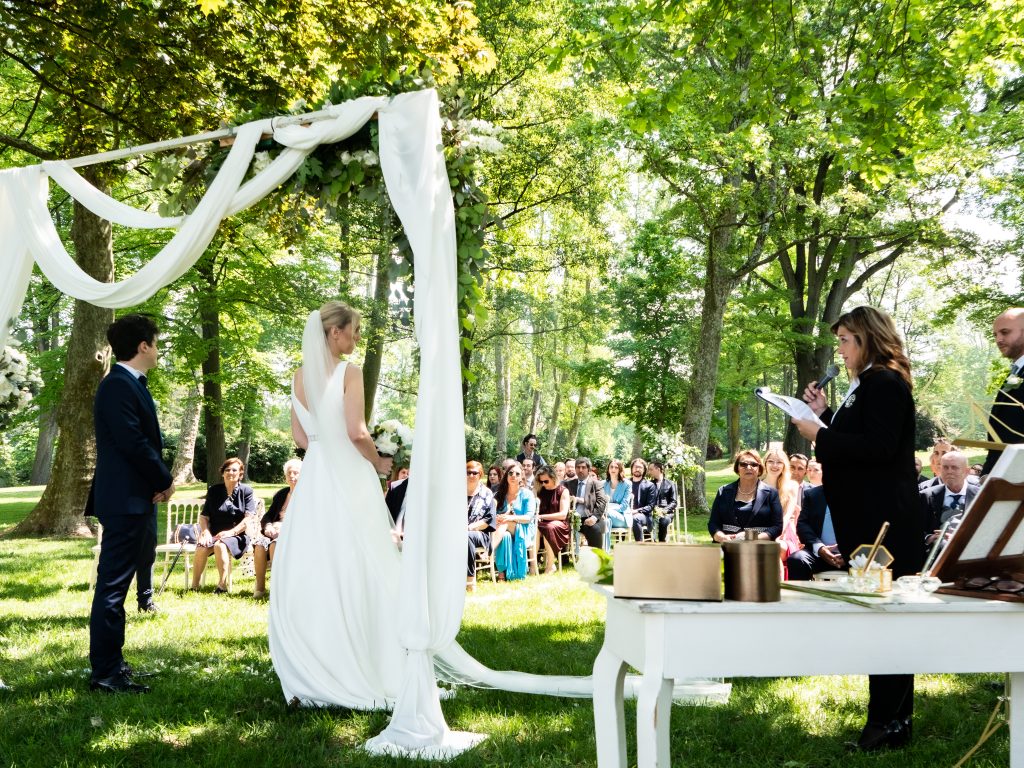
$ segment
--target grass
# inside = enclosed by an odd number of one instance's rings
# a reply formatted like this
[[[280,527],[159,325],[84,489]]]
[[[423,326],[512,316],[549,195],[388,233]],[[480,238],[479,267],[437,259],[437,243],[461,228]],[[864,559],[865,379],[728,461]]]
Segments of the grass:
[[[159,602],[163,613],[151,617],[129,612],[126,655],[139,668],[157,671],[150,696],[108,697],[87,691],[90,541],[0,537],[0,741],[0,766],[248,766],[414,766],[420,764],[364,754],[359,745],[385,727],[387,715],[340,710],[291,710],[286,707],[269,660],[266,635],[267,604],[251,600],[252,579],[238,578],[232,595],[182,593],[180,570]],[[712,708],[674,707],[671,750],[676,765],[809,768],[835,765],[912,768],[951,765],[975,743],[996,700],[992,675],[919,675],[915,742],[909,750],[874,756],[846,755],[842,743],[858,734],[866,701],[865,677],[824,677],[735,680],[729,704]],[[459,640],[470,653],[493,667],[552,674],[588,674],[603,637],[603,600],[569,572],[512,583],[482,583],[468,600]],[[451,728],[489,734],[483,745],[453,761],[453,766],[594,766],[596,759],[590,702],[463,688],[442,706]],[[0,492],[0,521],[10,525],[29,510],[39,490],[10,489]],[[1008,739],[1005,729],[992,738],[970,763],[973,768],[1008,765]],[[626,703],[628,737],[634,739],[635,704]],[[680,653],[715,653],[698,639]],[[793,628],[793,653],[799,653],[800,632]],[[694,518],[691,528],[704,529],[705,518]]]

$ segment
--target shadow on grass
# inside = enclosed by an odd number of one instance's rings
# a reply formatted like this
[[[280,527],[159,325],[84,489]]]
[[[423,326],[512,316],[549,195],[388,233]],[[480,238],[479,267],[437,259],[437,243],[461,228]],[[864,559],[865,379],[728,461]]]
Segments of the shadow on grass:
[[[591,675],[594,660],[603,641],[604,624],[596,621],[577,623],[548,621],[535,623],[525,623],[497,630],[491,627],[463,626],[457,638],[464,650],[485,665],[494,669],[512,669],[523,672],[553,675]]]

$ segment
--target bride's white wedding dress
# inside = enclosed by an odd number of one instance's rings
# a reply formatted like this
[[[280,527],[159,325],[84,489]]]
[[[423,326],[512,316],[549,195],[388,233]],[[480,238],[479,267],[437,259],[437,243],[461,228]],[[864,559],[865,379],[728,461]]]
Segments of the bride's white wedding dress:
[[[310,410],[303,407],[293,392],[292,405],[310,441],[275,553],[269,615],[269,644],[272,661],[287,700],[309,705],[335,705],[363,709],[391,708],[398,693],[406,655],[398,642],[397,599],[401,557],[391,539],[389,516],[375,470],[348,438],[343,409],[344,361],[331,370],[329,359],[320,375],[322,390],[318,396],[317,373],[321,360],[310,361],[310,354],[319,355],[314,339],[304,338],[303,384]],[[317,319],[307,324],[307,335],[323,334]]]

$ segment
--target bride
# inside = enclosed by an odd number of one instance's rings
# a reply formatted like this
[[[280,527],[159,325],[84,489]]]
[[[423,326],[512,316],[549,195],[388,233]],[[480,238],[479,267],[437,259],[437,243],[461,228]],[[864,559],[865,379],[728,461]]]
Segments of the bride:
[[[272,661],[287,701],[310,705],[335,705],[363,709],[390,708],[398,694],[405,654],[399,645],[396,611],[401,558],[392,540],[388,513],[376,474],[389,474],[392,459],[379,457],[364,420],[364,394],[360,369],[339,359],[353,351],[359,339],[360,317],[352,308],[334,300],[308,315],[302,342],[303,364],[292,380],[292,430],[296,443],[307,451],[279,541],[269,611],[269,644]]]

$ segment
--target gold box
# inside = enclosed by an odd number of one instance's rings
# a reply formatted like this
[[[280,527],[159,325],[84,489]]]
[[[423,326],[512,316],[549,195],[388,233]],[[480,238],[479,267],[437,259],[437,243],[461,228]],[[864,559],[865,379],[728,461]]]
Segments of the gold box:
[[[722,550],[720,544],[689,544],[621,542],[614,547],[614,571],[613,584],[614,596],[624,598],[723,601],[722,573]]]

